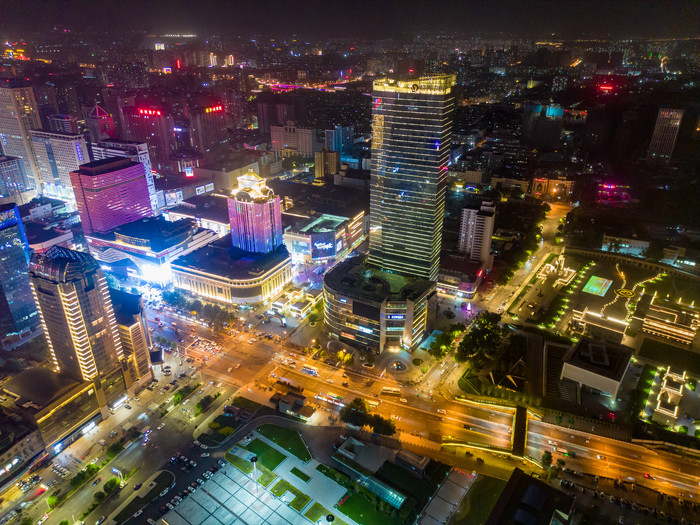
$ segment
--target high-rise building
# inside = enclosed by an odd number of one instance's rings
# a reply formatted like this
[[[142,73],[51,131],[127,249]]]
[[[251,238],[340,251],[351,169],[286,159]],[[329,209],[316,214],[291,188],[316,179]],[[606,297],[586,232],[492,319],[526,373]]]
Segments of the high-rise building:
[[[83,165],[77,170],[70,173],[70,177],[83,228],[86,235],[93,233],[104,233],[124,224],[153,215],[144,166],[140,163],[123,158],[109,158],[104,160],[91,162]]]
[[[190,112],[190,131],[191,145],[199,151],[203,156],[203,162],[206,164],[222,160],[228,148],[228,133],[229,121],[222,104],[215,104],[208,106],[195,109]]]
[[[48,130],[54,132],[59,132],[69,134],[79,134],[78,120],[76,116],[72,115],[53,114],[48,116],[47,120],[48,122]]]
[[[29,184],[22,159],[17,157],[0,156],[0,198],[19,195],[29,189]]]
[[[126,373],[122,373],[122,362],[125,357],[120,340],[117,323],[106,279],[98,264],[89,254],[55,246],[43,254],[34,254],[30,260],[29,274],[32,288],[56,372],[63,374],[77,381],[93,381],[98,390],[98,399],[101,405],[111,402],[121,395],[131,384],[125,384]]]
[[[110,114],[98,105],[95,105],[86,118],[86,123],[91,141],[95,142],[116,137],[116,133],[114,120]]]
[[[51,115],[60,113],[59,109],[57,96],[55,86],[52,85],[48,84],[34,84],[32,87],[37,105],[41,123],[48,129],[52,129],[48,127],[48,120]]]
[[[143,164],[151,203],[153,210],[157,209],[157,205],[156,192],[148,146],[145,142],[140,143],[135,141],[122,140],[118,139],[109,139],[91,143],[90,147],[93,161],[102,160],[115,157],[123,157]]]
[[[140,295],[133,294],[120,290],[109,288],[110,296],[114,310],[122,349],[132,379],[147,377],[153,379],[150,355],[151,341],[143,301]]]
[[[272,150],[281,152],[282,156],[289,156],[297,154],[307,157],[312,157],[316,151],[320,151],[323,147],[323,143],[317,140],[317,133],[316,129],[296,127],[293,122],[289,122],[284,126],[270,126],[271,142]]]
[[[454,105],[452,90],[456,78],[451,75],[435,75],[406,79],[379,79],[374,82],[373,101],[373,130],[370,201],[370,248],[369,263],[388,271],[414,276],[436,281],[438,272],[451,134],[451,115]]]
[[[165,109],[143,108],[132,107],[124,109],[123,136],[128,140],[147,143],[153,168],[162,174],[170,169],[170,157],[176,148],[176,144],[173,118]]]
[[[0,83],[0,146],[4,155],[22,158],[30,188],[41,189],[41,183],[32,150],[30,131],[42,129],[40,118],[32,87],[15,87],[15,83]]]
[[[670,162],[675,145],[684,111],[679,109],[675,109],[661,108],[658,113],[657,119],[649,147],[647,157],[647,163],[656,165],[665,164]]]
[[[77,170],[79,166],[90,161],[89,154],[84,136],[80,134],[72,134],[57,132],[31,131],[30,134],[39,175],[42,181],[42,193],[49,197],[65,201],[73,207],[75,206],[75,198],[72,187],[70,173]]]
[[[29,263],[29,248],[25,232],[16,203],[0,205],[0,347],[8,339],[31,331],[39,325],[39,319],[31,289],[28,275]]]
[[[336,125],[334,129],[326,130],[325,133],[325,145],[326,149],[346,154],[350,152],[354,144],[355,133],[354,126],[344,126]]]
[[[323,150],[316,152],[314,156],[315,176],[315,180],[323,180],[327,177],[337,175],[340,171],[340,167],[341,155],[340,151],[328,151],[325,147]]]
[[[238,184],[237,188],[233,189],[228,200],[228,204],[232,243],[235,248],[256,253],[268,253],[283,244],[280,198],[266,185],[264,180],[252,170],[237,178]]]
[[[126,109],[135,106],[135,97],[127,94],[125,90],[117,88],[106,88],[102,90],[102,97],[106,111],[109,113],[113,120],[117,136],[125,137],[124,112]]]
[[[476,263],[488,263],[490,259],[490,252],[495,216],[495,204],[491,201],[485,201],[478,205],[468,206],[462,210],[458,246],[459,252],[469,255],[469,261]]]

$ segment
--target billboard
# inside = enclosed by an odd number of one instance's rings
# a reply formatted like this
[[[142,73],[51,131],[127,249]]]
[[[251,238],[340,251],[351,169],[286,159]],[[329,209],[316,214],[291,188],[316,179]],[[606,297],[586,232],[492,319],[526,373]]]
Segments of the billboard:
[[[336,253],[335,248],[336,248],[335,241],[335,231],[328,231],[326,232],[321,232],[313,234],[311,238],[311,253],[312,259],[317,259],[334,257]]]

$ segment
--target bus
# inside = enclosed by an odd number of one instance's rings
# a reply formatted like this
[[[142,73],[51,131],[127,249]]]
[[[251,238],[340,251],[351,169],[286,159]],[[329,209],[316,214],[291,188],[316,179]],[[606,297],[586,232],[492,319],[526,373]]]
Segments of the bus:
[[[345,406],[342,402],[344,398],[342,396],[329,392],[327,395],[327,401],[334,404],[342,406]]]
[[[312,376],[318,376],[318,370],[314,367],[309,366],[307,365],[303,365],[301,369],[302,372],[308,374]]]
[[[557,452],[565,456],[571,457],[574,458],[576,457],[576,453],[572,451],[567,451],[566,449],[558,448],[557,446],[553,446],[552,449],[555,452]]]
[[[381,393],[382,395],[395,396],[400,397],[401,395],[400,389],[391,387],[383,387]]]
[[[367,400],[367,405],[371,408],[378,408],[380,403],[379,401],[371,399]]]

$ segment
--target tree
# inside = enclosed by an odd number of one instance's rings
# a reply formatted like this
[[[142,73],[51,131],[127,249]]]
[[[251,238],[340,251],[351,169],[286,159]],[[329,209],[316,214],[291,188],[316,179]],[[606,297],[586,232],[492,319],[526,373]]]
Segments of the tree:
[[[359,427],[367,425],[369,421],[368,407],[366,401],[362,398],[355,398],[354,400],[340,410],[339,416],[341,421]]]
[[[552,455],[550,451],[547,450],[543,452],[541,460],[542,464],[542,465],[545,470],[551,466],[553,460]]]
[[[55,507],[58,502],[58,496],[56,496],[52,495],[47,498],[47,503],[50,508],[51,508]]]
[[[118,478],[114,477],[112,477],[105,483],[103,489],[105,493],[109,494],[115,492],[120,486],[120,482]]]
[[[99,491],[94,494],[94,498],[97,503],[101,503],[106,497],[106,496],[105,492],[101,491]]]
[[[34,520],[30,517],[26,517],[21,520],[20,525],[32,525],[34,524]]]
[[[63,520],[59,522],[59,525],[71,525],[69,521],[67,520]]]
[[[309,323],[316,323],[318,320],[318,314],[314,312],[311,312],[307,317]]]
[[[24,363],[20,359],[14,358],[8,358],[4,365],[4,369],[10,373],[17,373],[25,369]]]
[[[558,466],[563,467],[565,466],[565,461],[562,459],[557,459],[557,462],[556,462]]]
[[[477,362],[483,361],[490,357],[495,349],[501,344],[507,336],[507,330],[499,326],[501,318],[499,314],[484,312],[474,324],[472,328],[463,338],[458,347],[455,358],[458,362],[462,362],[468,359],[472,359]]]
[[[338,360],[339,361],[344,365],[351,365],[354,361],[352,353],[347,351],[348,350],[344,349],[337,352],[336,356]]]
[[[396,429],[394,420],[383,417],[377,414],[369,415],[368,422],[374,432],[378,434],[390,436],[396,433]]]

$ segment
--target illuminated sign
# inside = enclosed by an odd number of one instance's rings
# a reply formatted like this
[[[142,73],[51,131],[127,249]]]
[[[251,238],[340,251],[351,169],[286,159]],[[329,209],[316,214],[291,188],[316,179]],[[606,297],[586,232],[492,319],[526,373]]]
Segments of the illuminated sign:
[[[343,303],[347,303],[347,299],[343,298],[340,298],[339,301]]]
[[[403,320],[405,319],[405,315],[401,314],[389,314],[391,315],[386,315],[387,319],[394,320]]]
[[[205,187],[203,186],[201,186],[196,188],[196,195],[201,195],[205,193]]]
[[[185,167],[183,170],[185,174],[186,177],[190,178],[194,176],[192,167]]]
[[[223,108],[220,104],[219,106],[215,106],[211,107],[205,109],[205,113],[219,112],[223,110]]]
[[[369,328],[367,328],[363,326],[358,326],[358,330],[361,332],[368,334],[373,334],[373,330]]]
[[[143,115],[154,116],[161,116],[161,112],[160,110],[140,109],[139,110],[139,114]]]
[[[165,44],[163,43],[155,43],[155,49],[156,51],[161,50],[165,50]]]
[[[82,434],[84,435],[88,433],[96,427],[96,425],[94,421],[92,421],[86,425],[85,426],[81,431]]]
[[[333,243],[325,242],[327,243],[321,242],[316,242],[313,246],[319,250],[328,250],[333,248]]]
[[[601,85],[599,88],[600,90],[605,92],[609,92],[613,90],[613,86],[607,85]]]
[[[168,67],[163,68],[163,74],[168,74],[172,73],[172,68]]]

